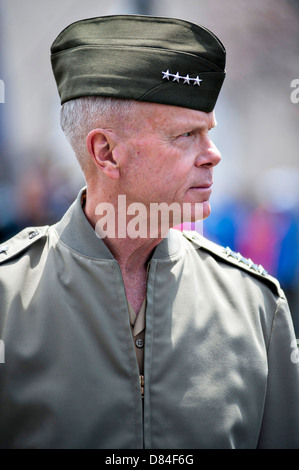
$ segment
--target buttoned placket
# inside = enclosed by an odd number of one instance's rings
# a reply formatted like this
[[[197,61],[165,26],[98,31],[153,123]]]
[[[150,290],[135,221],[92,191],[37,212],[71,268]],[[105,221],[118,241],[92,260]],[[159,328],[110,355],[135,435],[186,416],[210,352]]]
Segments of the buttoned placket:
[[[130,318],[131,329],[134,343],[135,351],[139,369],[139,374],[143,376],[144,372],[144,352],[145,330],[145,318],[146,302],[146,298],[142,304],[138,315],[128,301],[128,307]]]

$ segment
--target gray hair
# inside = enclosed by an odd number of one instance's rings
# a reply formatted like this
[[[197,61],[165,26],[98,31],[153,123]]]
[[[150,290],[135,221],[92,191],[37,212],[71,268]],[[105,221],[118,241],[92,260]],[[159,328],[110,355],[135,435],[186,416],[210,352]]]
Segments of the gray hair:
[[[75,153],[83,172],[86,171],[90,156],[86,147],[86,137],[90,131],[98,127],[106,128],[111,127],[115,128],[118,122],[128,115],[128,113],[136,104],[137,101],[103,97],[91,96],[76,99],[66,102],[62,105],[60,115],[60,122],[62,129]]]

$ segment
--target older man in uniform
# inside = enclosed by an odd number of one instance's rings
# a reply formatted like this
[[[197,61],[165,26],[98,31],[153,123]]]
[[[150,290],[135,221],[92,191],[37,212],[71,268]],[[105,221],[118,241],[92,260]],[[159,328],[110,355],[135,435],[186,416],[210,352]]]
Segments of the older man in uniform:
[[[53,226],[27,228],[1,247],[0,280],[1,338],[5,347],[5,363],[0,364],[0,444],[2,448],[165,448],[299,448],[299,371],[295,336],[286,299],[278,283],[259,266],[228,249],[216,246],[195,232],[167,231],[160,221],[154,237],[147,226],[145,236],[130,236],[129,229],[138,208],[145,208],[144,224],[152,222],[148,212],[154,204],[190,208],[188,220],[196,220],[196,208],[200,205],[202,219],[209,215],[213,168],[219,163],[220,155],[210,139],[209,132],[215,125],[214,107],[225,76],[225,49],[217,37],[205,28],[182,20],[141,16],[109,16],[78,21],[63,30],[52,45],[52,65],[62,103],[61,122],[85,174],[86,186],[60,222]],[[113,224],[105,231],[103,219],[111,206],[114,210],[114,219],[105,218],[106,225]],[[119,196],[125,197],[125,217],[121,212]]]

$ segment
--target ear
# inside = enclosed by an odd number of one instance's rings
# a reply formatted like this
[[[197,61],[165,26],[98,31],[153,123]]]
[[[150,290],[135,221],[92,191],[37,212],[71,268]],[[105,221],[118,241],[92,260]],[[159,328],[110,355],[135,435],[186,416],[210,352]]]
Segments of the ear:
[[[119,165],[117,161],[115,161],[114,152],[113,152],[116,142],[115,135],[113,132],[106,129],[93,129],[88,135],[86,139],[86,143],[88,151],[93,160],[96,165],[104,174],[110,178],[115,180],[119,178]]]

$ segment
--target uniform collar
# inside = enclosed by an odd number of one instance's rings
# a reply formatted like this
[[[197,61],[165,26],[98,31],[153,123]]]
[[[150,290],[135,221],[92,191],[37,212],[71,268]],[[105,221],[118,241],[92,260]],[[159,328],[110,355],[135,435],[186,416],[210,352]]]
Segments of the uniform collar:
[[[87,188],[83,188],[79,193],[75,201],[70,207],[61,220],[55,226],[56,231],[61,241],[70,248],[85,256],[97,259],[114,260],[113,256],[103,241],[96,234],[93,228],[86,217],[82,207],[82,199],[85,195]],[[168,236],[163,239],[155,249],[153,255],[152,259],[166,259],[172,257],[178,253],[180,249],[182,236],[178,230],[170,230]]]

